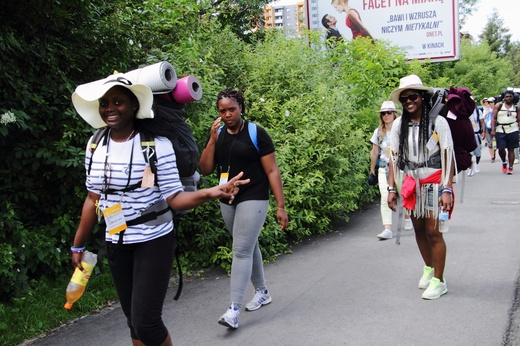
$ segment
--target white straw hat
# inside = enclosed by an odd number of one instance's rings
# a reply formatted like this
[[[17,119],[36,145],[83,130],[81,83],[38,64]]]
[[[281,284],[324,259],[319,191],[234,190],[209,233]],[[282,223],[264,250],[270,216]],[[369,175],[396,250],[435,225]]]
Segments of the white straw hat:
[[[139,103],[139,108],[136,115],[136,119],[145,119],[154,117],[152,108],[153,100],[153,94],[150,88],[143,84],[134,84],[123,76],[123,74],[114,74],[104,79],[80,85],[76,89],[72,96],[72,101],[76,110],[82,118],[94,128],[99,128],[107,125],[102,119],[99,113],[99,99],[110,89],[115,86],[121,86],[127,88],[136,96]]]
[[[411,75],[407,76],[400,79],[400,83],[399,87],[391,92],[390,97],[395,103],[399,103],[399,97],[402,91],[410,89],[414,90],[433,91],[433,88],[431,87],[424,86],[420,78],[416,75]]]
[[[381,106],[380,112],[387,111],[399,112],[399,111],[396,107],[394,102],[392,101],[384,101],[382,105]]]

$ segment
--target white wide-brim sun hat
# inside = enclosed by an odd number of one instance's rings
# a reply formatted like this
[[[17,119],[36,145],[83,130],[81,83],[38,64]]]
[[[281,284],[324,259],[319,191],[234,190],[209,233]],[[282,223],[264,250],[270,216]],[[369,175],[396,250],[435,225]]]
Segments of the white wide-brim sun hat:
[[[394,102],[392,101],[384,101],[381,106],[381,108],[379,112],[390,111],[396,112],[398,113],[401,111],[397,109]]]
[[[399,103],[399,97],[402,91],[410,89],[415,90],[429,91],[428,92],[434,91],[432,87],[424,86],[420,78],[416,75],[412,75],[406,76],[400,79],[399,87],[391,92],[390,97],[395,103]]]
[[[104,79],[80,85],[76,89],[72,96],[72,101],[75,108],[79,115],[89,124],[95,128],[100,128],[108,125],[102,119],[99,110],[99,99],[110,89],[116,86],[121,86],[127,88],[136,96],[139,103],[139,108],[136,114],[136,119],[144,119],[153,118],[154,114],[152,109],[153,101],[153,94],[150,88],[143,84],[134,84],[121,74],[114,74]]]

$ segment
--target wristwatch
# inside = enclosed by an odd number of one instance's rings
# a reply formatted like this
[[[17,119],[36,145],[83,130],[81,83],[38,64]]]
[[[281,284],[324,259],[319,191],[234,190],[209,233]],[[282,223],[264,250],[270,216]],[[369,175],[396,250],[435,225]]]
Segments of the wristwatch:
[[[393,191],[395,192],[395,187],[393,187],[387,186],[387,190],[388,192]]]

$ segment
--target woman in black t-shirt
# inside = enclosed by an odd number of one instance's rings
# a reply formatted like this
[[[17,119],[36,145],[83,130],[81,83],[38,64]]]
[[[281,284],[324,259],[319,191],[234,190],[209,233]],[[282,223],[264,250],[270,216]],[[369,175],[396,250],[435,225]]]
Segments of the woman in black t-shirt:
[[[275,156],[275,150],[272,140],[264,129],[243,119],[242,112],[246,109],[243,95],[238,91],[228,88],[219,93],[217,97],[217,106],[220,116],[213,122],[207,144],[202,153],[199,164],[200,174],[209,175],[217,168],[220,184],[226,183],[229,177],[234,176],[236,172],[244,172],[242,179],[250,179],[250,183],[242,186],[232,203],[224,199],[220,202],[221,212],[225,223],[233,238],[233,256],[231,272],[231,303],[225,314],[217,322],[232,328],[237,328],[240,311],[249,280],[253,283],[255,290],[254,298],[244,307],[248,311],[253,311],[271,302],[272,298],[266,287],[261,253],[258,244],[258,238],[267,215],[270,185],[277,203],[276,217],[282,230],[288,226],[288,219],[285,209],[283,187],[281,177]],[[221,121],[225,124],[222,128]]]

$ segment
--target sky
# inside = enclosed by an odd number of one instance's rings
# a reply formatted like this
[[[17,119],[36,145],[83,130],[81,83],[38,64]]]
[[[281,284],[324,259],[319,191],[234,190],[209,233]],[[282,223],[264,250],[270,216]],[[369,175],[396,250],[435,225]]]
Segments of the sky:
[[[517,6],[520,1],[518,0],[480,0],[477,6],[478,10],[472,14],[473,15],[466,20],[466,24],[460,31],[469,31],[469,33],[477,39],[482,32],[484,27],[488,21],[488,17],[492,12],[494,8],[497,8],[501,17],[504,21],[504,26],[509,28],[509,33],[512,34],[512,41],[520,41],[520,24],[519,11],[517,11]],[[271,3],[275,5],[283,5],[283,6],[295,4],[301,0],[276,0]],[[362,1],[360,0],[352,0],[355,1]]]

